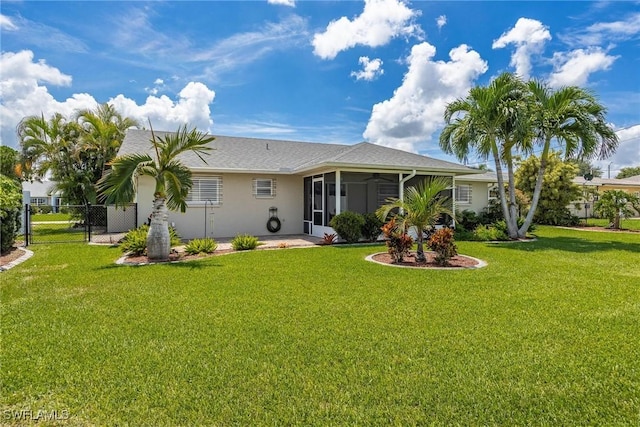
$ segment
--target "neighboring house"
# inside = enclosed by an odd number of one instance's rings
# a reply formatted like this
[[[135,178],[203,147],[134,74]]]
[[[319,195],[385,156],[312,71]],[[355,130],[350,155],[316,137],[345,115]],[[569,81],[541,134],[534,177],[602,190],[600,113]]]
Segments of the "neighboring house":
[[[23,197],[26,202],[33,206],[48,206],[57,207],[60,203],[60,193],[53,191],[54,182],[45,180],[45,181],[22,182]]]
[[[603,178],[594,177],[590,182],[583,177],[576,177],[572,181],[583,189],[583,198],[570,205],[569,208],[573,214],[582,218],[586,217],[593,216],[593,206],[599,194],[609,190],[619,190],[627,192],[636,196],[640,197],[640,175],[623,179]]]
[[[456,207],[459,211],[470,210],[479,213],[488,206],[489,201],[498,197],[497,188],[497,176],[495,172],[486,172],[481,174],[465,175],[456,176]],[[583,218],[587,216],[593,216],[593,204],[596,199],[594,195],[609,190],[623,190],[640,197],[640,176],[621,179],[594,178],[590,181],[586,181],[583,177],[575,177],[572,181],[583,189],[583,194],[587,194],[587,199],[582,198],[571,203],[568,207],[573,214]],[[508,181],[508,177],[504,176],[505,185]]]
[[[363,213],[372,213],[390,197],[402,197],[404,189],[415,184],[429,176],[445,176],[454,179],[456,175],[474,173],[473,169],[457,164],[364,142],[354,145],[327,144],[219,136],[210,145],[213,149],[203,163],[194,153],[185,153],[180,159],[193,172],[193,187],[188,199],[186,213],[169,212],[169,220],[176,228],[181,237],[189,239],[206,235],[212,237],[231,237],[241,233],[256,235],[269,234],[268,225],[273,229],[277,223],[269,220],[276,215],[281,225],[276,232],[283,234],[306,234],[321,237],[326,233],[334,233],[328,222],[337,214],[347,210]],[[136,197],[139,224],[145,223],[152,210],[154,183],[152,177],[138,177],[136,184]],[[148,153],[152,156],[149,131],[131,129],[127,133],[118,154]]]

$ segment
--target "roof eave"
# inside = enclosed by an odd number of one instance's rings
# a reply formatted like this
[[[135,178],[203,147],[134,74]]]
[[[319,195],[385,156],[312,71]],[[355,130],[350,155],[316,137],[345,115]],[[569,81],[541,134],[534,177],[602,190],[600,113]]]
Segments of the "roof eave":
[[[321,169],[333,168],[340,169],[348,169],[354,171],[362,170],[363,171],[373,171],[389,173],[395,173],[411,171],[415,170],[419,172],[437,173],[441,173],[449,175],[458,175],[475,173],[475,171],[471,169],[467,169],[463,166],[457,169],[452,168],[434,167],[429,167],[393,165],[359,164],[335,162],[324,162],[296,169],[295,168],[295,173],[301,173],[310,172]]]

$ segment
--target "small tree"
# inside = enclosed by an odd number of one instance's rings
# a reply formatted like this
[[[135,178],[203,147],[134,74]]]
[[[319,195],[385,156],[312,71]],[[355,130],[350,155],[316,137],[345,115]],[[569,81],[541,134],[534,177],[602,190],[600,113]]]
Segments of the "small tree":
[[[581,196],[581,188],[572,181],[578,171],[578,167],[573,162],[563,162],[558,152],[551,152],[547,159],[547,166],[543,178],[543,184],[540,194],[538,208],[534,217],[534,222],[541,224],[559,225],[571,223],[571,214],[568,208],[571,202],[578,200]],[[516,176],[516,187],[522,191],[529,199],[533,196],[540,167],[540,157],[532,156],[520,163]]]
[[[207,154],[212,148],[205,146],[215,138],[195,130],[188,130],[186,125],[180,127],[176,133],[168,133],[161,137],[156,137],[153,131],[150,142],[154,157],[146,153],[131,154],[117,157],[111,163],[111,168],[98,183],[98,187],[107,202],[122,206],[133,201],[135,194],[135,177],[140,176],[149,176],[155,179],[155,186],[153,208],[147,240],[147,252],[149,259],[163,261],[169,259],[170,247],[170,237],[166,209],[186,211],[186,200],[192,186],[191,171],[179,161],[178,156],[186,152],[193,152],[204,162],[202,155]]]
[[[611,223],[610,228],[619,229],[621,217],[626,218],[632,216],[636,213],[640,213],[640,198],[636,196],[621,190],[608,190],[603,193],[595,204],[594,209],[597,214],[608,219]]]
[[[454,217],[451,198],[444,192],[450,187],[451,182],[448,178],[436,177],[425,180],[416,186],[407,188],[403,199],[391,198],[387,200],[387,204],[380,207],[376,213],[381,220],[385,221],[391,212],[396,209],[398,213],[393,215],[404,233],[410,227],[415,227],[417,245],[416,262],[426,262],[423,245],[424,241],[424,229],[434,228],[439,218],[443,215]]]

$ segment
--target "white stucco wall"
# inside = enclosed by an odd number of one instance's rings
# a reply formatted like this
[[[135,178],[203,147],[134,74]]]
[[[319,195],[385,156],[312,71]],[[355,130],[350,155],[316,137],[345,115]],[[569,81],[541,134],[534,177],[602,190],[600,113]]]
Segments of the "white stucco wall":
[[[213,174],[210,176],[221,176],[223,189],[222,204],[212,207],[207,205],[207,236],[216,238],[233,237],[238,234],[245,233],[257,236],[271,235],[266,226],[269,219],[269,207],[276,207],[282,226],[276,234],[303,234],[303,178],[298,176],[253,174]],[[169,222],[174,224],[180,236],[184,239],[204,237],[205,221],[205,204],[191,204],[185,213],[169,212]],[[141,177],[138,181],[138,224],[145,224],[152,209],[154,181],[148,177]],[[253,178],[276,179],[276,195],[272,198],[256,198],[252,193],[252,182]]]
[[[456,185],[471,185],[471,189],[472,193],[471,198],[471,203],[464,203],[456,202],[456,209],[460,211],[469,210],[479,213],[486,207],[488,206],[489,201],[488,194],[489,184],[485,182],[480,182],[464,181],[456,179]]]

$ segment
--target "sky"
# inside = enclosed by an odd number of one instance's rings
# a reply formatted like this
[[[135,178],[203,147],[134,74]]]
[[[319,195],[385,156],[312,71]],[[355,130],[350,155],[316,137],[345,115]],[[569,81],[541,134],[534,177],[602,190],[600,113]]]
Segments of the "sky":
[[[467,95],[470,88],[488,83],[503,71],[514,72],[524,78],[545,80],[553,89],[572,84],[591,89],[608,109],[607,119],[617,131],[621,143],[614,157],[595,163],[613,178],[622,167],[640,166],[640,1],[417,1],[387,0],[341,1],[268,0],[256,1],[54,1],[44,2],[3,0],[0,5],[0,134],[2,145],[17,147],[16,126],[24,116],[59,113],[71,116],[74,111],[109,101],[120,112],[158,130],[173,130],[185,123],[212,134],[318,142],[353,144],[366,141],[456,162],[438,148],[438,138],[444,124],[443,113],[447,103]],[[468,160],[471,167],[485,162],[473,156]]]

